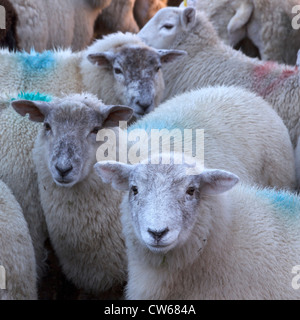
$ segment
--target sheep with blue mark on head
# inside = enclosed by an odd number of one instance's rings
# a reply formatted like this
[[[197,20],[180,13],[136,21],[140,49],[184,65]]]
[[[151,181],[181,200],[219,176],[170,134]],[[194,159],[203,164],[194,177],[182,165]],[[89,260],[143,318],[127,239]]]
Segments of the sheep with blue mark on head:
[[[121,104],[130,106],[134,109],[136,119],[153,110],[159,103],[162,98],[164,90],[164,81],[161,66],[183,56],[186,52],[175,50],[158,50],[151,48],[142,42],[137,35],[129,33],[124,34],[119,32],[96,41],[84,51],[73,53],[69,50],[56,50],[39,53],[34,51],[11,53],[7,50],[0,50],[1,63],[0,68],[0,82],[1,92],[13,92],[17,91],[38,92],[58,96],[71,93],[90,92],[96,95],[107,104]]]
[[[128,135],[136,129],[142,130],[148,134],[151,129],[176,129],[180,139],[184,130],[204,129],[204,159],[207,166],[217,167],[237,173],[247,183],[293,190],[295,186],[295,173],[294,156],[287,130],[278,116],[263,99],[241,88],[211,87],[183,94],[161,105],[153,112],[128,127]],[[56,185],[54,172],[60,173],[54,165],[50,171],[48,163],[53,157],[46,149],[48,143],[40,143],[41,147],[35,150],[36,170],[31,154],[38,130],[42,130],[41,125],[15,114],[14,108],[8,107],[0,113],[0,128],[5,128],[0,136],[0,143],[3,147],[3,152],[0,158],[0,175],[5,175],[5,179],[18,194],[20,203],[28,205],[30,224],[34,230],[42,230],[36,226],[44,222],[35,211],[43,205],[44,213],[51,221],[51,234],[59,251],[67,248],[66,258],[73,259],[72,243],[79,241],[78,235],[85,235],[85,231],[79,232],[71,227],[67,230],[72,234],[67,236],[65,228],[81,221],[79,217],[90,219],[82,212],[100,212],[104,215],[116,217],[118,213],[118,201],[120,195],[116,195],[105,185],[94,181],[91,166],[95,160],[96,150],[82,167],[91,172],[89,178],[75,184],[70,190],[62,185]],[[71,136],[83,126],[84,122],[73,122],[70,115],[70,120],[59,124],[61,135]],[[117,147],[119,154],[125,150],[127,156],[127,141],[126,132],[117,128],[116,135],[120,134],[120,143]],[[65,151],[60,154],[67,165],[57,164],[58,168],[68,169],[72,160],[68,152],[68,143],[60,147]],[[74,159],[86,159],[88,153],[75,149]],[[76,262],[75,266],[66,262],[67,267],[75,273],[82,264]],[[84,147],[85,135],[78,134],[77,139]],[[96,203],[92,208],[81,207],[90,205],[82,197]],[[192,135],[191,140],[185,139],[188,146],[196,141]],[[117,219],[114,224],[117,233],[121,233]],[[148,145],[148,135],[145,140],[140,141],[141,146]],[[45,97],[50,106],[55,105],[56,98],[49,102],[49,98]],[[164,147],[170,147],[170,141],[163,139]],[[41,195],[42,204],[39,199],[37,189]],[[37,236],[35,243],[42,243]],[[263,116],[269,117],[267,123]],[[128,141],[129,149],[133,143]],[[69,211],[73,212],[68,215],[64,213]],[[58,126],[53,119],[54,127]],[[67,100],[72,104],[71,97]],[[40,176],[38,180],[36,169]],[[121,277],[124,271],[120,269]],[[73,104],[77,105],[76,98]],[[22,95],[21,100],[27,96]],[[68,224],[67,219],[72,219]],[[90,243],[87,238],[85,243]]]
[[[125,291],[125,299],[168,300],[225,300],[300,299],[300,291],[293,288],[292,284],[293,278],[292,269],[299,264],[300,242],[299,236],[300,228],[300,198],[288,192],[262,189],[244,184],[238,184],[239,178],[233,173],[217,169],[207,169],[201,164],[197,164],[198,174],[187,175],[191,160],[181,154],[174,154],[169,164],[163,164],[163,158],[170,159],[170,154],[157,154],[158,164],[153,164],[147,159],[139,164],[131,165],[115,162],[98,162],[95,169],[104,182],[112,184],[116,190],[126,191],[121,206],[121,217],[128,258],[128,280]]]

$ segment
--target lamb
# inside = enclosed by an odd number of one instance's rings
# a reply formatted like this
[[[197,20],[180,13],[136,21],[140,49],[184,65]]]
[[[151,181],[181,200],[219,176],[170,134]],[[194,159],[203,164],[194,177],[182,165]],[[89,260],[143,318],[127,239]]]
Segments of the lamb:
[[[33,155],[38,177],[38,185],[41,202],[46,220],[50,238],[65,273],[77,286],[97,293],[110,287],[125,282],[127,278],[125,246],[118,217],[122,194],[114,192],[109,186],[103,184],[94,174],[93,165],[102,157],[99,148],[113,150],[101,137],[112,137],[110,131],[99,131],[96,143],[91,141],[102,124],[93,120],[94,105],[102,105],[96,98],[89,95],[73,95],[63,98],[55,98],[47,103],[43,102],[18,100],[12,102],[12,107],[22,114],[29,113],[32,121],[44,121],[40,112],[47,114],[33,150]],[[247,91],[237,88],[209,88],[185,94],[166,104],[162,105],[144,118],[129,127],[128,141],[136,129],[146,130],[163,128],[170,130],[176,127],[180,130],[205,128],[205,161],[232,171],[240,175],[248,183],[294,190],[295,186],[295,173],[294,156],[287,130],[278,116],[262,99]],[[115,128],[121,142],[113,148],[118,149],[120,155],[127,151],[127,131]],[[262,114],[266,114],[270,117],[268,123],[263,120]],[[110,126],[115,125],[122,113],[115,115],[116,119]],[[24,118],[24,125],[29,126],[31,121]],[[91,137],[86,138],[86,130],[91,130]],[[261,109],[254,108],[251,103],[261,105]],[[222,161],[214,155],[222,154]],[[142,145],[146,145],[145,141],[140,140]],[[176,113],[172,111],[176,105]],[[16,127],[11,130],[19,131]],[[244,107],[249,104],[249,109]]]
[[[106,103],[128,104],[135,109],[134,118],[140,118],[143,114],[151,111],[160,101],[164,86],[162,74],[160,69],[161,63],[166,63],[185,53],[176,51],[155,51],[141,44],[137,36],[119,34],[110,36],[95,43],[81,59],[78,54],[69,54],[65,51],[56,53],[46,52],[42,54],[9,54],[5,51],[5,58],[0,66],[0,73],[6,76],[0,77],[1,89],[10,93],[0,97],[0,104],[4,110],[0,113],[0,139],[1,143],[0,158],[0,179],[4,180],[13,191],[22,207],[30,229],[36,251],[39,278],[43,275],[45,257],[44,242],[47,237],[45,223],[42,217],[42,209],[40,203],[37,199],[38,191],[33,161],[30,154],[40,125],[23,120],[12,109],[7,107],[11,98],[40,99],[48,101],[52,99],[50,94],[44,95],[39,93],[20,95],[13,92],[13,89],[36,90],[53,94],[62,95],[61,91],[70,92],[82,92],[86,85],[90,90],[98,93]],[[93,65],[88,59],[95,63],[103,64],[103,68]],[[12,67],[11,63],[18,64],[19,70]],[[110,65],[114,65],[114,71],[107,69]],[[111,50],[112,46],[116,48],[116,54]],[[121,38],[126,43],[123,47]],[[11,82],[7,74],[11,74]],[[129,63],[123,62],[129,58]],[[129,39],[134,40],[129,43]]]
[[[300,4],[298,0],[287,0],[283,1],[279,0],[224,0],[220,1],[200,0],[192,0],[187,2],[198,9],[204,11],[217,30],[220,37],[229,45],[236,46],[239,42],[248,38],[258,48],[259,56],[264,60],[270,60],[291,65],[295,65],[297,52],[300,47],[300,31],[295,20],[297,11],[293,10]],[[294,22],[297,27],[292,27]],[[243,51],[248,55],[249,51]]]
[[[155,50],[147,46],[135,35],[128,33],[116,33],[97,41],[87,49],[79,53],[73,53],[69,50],[46,51],[41,54],[35,52],[29,53],[11,53],[6,50],[0,50],[1,63],[0,68],[0,82],[1,92],[12,92],[16,91],[37,92],[58,96],[63,94],[87,91],[95,94],[107,104],[111,103],[128,105],[135,109],[135,116],[140,117],[143,113],[151,111],[159,102],[162,97],[164,88],[164,81],[160,66],[181,56],[186,53],[172,50]]]
[[[0,300],[37,300],[37,280],[34,251],[27,224],[25,220],[20,206],[9,188],[0,180]]]
[[[86,93],[81,93],[53,99],[49,102],[41,101],[18,100],[12,101],[12,107],[22,115],[29,113],[29,121],[44,122],[44,126],[40,125],[33,156],[38,176],[40,197],[51,243],[67,277],[71,281],[79,288],[95,294],[105,291],[126,281],[126,258],[123,238],[119,235],[118,206],[121,196],[102,186],[90,171],[96,161],[96,151],[100,144],[96,139],[97,131],[106,126],[117,126],[120,120],[127,121],[132,115],[132,109],[122,106],[106,106],[93,95]]]
[[[19,21],[17,27],[17,34],[20,41],[20,48],[30,52],[33,47],[38,53],[56,48],[72,48],[73,52],[85,49],[93,41],[94,24],[98,16],[111,2],[111,0],[67,0],[63,1],[57,0],[48,1],[32,0],[14,0],[13,4],[19,17]]]
[[[1,26],[0,27],[0,47],[3,48],[7,48],[11,51],[20,49],[19,48],[19,41],[18,37],[16,33],[16,29],[18,20],[18,17],[16,11],[15,11],[13,6],[9,0],[0,0],[0,18],[1,16],[0,22]],[[6,20],[2,21],[3,17]]]
[[[196,12],[194,8],[189,7],[184,9],[169,7],[160,10],[145,26],[138,35],[148,44],[156,48],[163,48],[184,49],[189,54],[182,59],[180,64],[171,63],[163,69],[166,86],[164,100],[191,89],[211,85],[234,85],[246,88],[260,95],[270,103],[283,120],[289,131],[294,148],[300,133],[299,111],[300,105],[299,74],[298,67],[291,67],[273,62],[267,62],[248,57],[223,43],[217,35],[213,26],[202,11]]]
[[[128,256],[128,281],[125,295],[126,299],[141,300],[186,300],[263,300],[300,300],[300,291],[292,286],[297,277],[292,274],[293,268],[299,264],[300,241],[299,237],[300,227],[300,198],[291,193],[269,189],[262,189],[244,184],[236,185],[240,178],[231,172],[212,168],[208,169],[198,163],[196,168],[199,173],[189,174],[191,160],[185,158],[181,154],[174,154],[169,164],[162,162],[170,159],[170,154],[159,154],[152,159],[159,160],[158,164],[153,164],[150,159],[131,166],[127,164],[115,162],[100,162],[96,165],[97,172],[104,181],[112,183],[117,190],[126,191],[121,207],[121,218]]]

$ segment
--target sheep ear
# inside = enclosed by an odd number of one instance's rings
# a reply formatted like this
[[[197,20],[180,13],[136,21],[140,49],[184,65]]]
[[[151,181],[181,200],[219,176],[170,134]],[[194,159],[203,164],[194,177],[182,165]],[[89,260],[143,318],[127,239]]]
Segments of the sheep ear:
[[[245,28],[250,19],[251,16],[253,12],[254,8],[252,1],[248,0],[244,0],[237,9],[235,14],[229,22],[227,29],[229,35],[230,43],[233,47],[234,46],[239,42],[246,36],[246,32]]]
[[[38,122],[43,122],[45,118],[49,111],[50,106],[48,103],[40,101],[20,100],[16,100],[11,103],[11,104],[15,111],[21,115],[22,116],[26,116],[24,115],[29,114],[29,118],[31,121]]]
[[[128,121],[132,118],[133,114],[133,109],[129,107],[120,105],[114,105],[110,106],[106,106],[105,111],[101,110],[101,113],[104,119],[103,120],[103,127],[107,128],[108,127],[115,127],[119,126],[119,122],[122,121]]]
[[[134,166],[125,164],[123,163],[112,161],[107,162],[105,161],[99,161],[101,162],[97,162],[94,166],[95,172],[97,173],[104,183],[108,183],[112,184],[112,187],[117,190],[125,191],[129,190],[129,176]]]
[[[157,50],[157,51],[160,56],[161,63],[167,63],[172,62],[177,59],[179,58],[187,55],[187,52],[182,50],[167,50],[159,49],[161,50]]]
[[[102,52],[104,53],[89,54],[87,58],[93,64],[95,64],[99,66],[109,68],[112,64],[113,61],[115,57],[113,53],[111,52]]]
[[[185,30],[189,30],[195,25],[196,17],[196,12],[195,8],[191,7],[188,7],[184,9],[181,14],[181,23],[183,27]]]
[[[225,192],[231,189],[239,182],[239,177],[234,174],[226,171],[220,170],[205,170],[205,171],[201,173],[198,177],[200,180],[200,188],[202,193],[208,195],[220,194]]]

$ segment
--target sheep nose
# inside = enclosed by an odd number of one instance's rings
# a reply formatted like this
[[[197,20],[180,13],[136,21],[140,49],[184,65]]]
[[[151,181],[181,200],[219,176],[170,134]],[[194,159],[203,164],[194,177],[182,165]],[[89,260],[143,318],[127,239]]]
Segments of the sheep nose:
[[[73,168],[72,165],[70,165],[66,167],[59,167],[57,164],[55,167],[57,171],[58,171],[61,176],[61,177],[65,177],[68,173],[72,171]]]
[[[138,100],[136,103],[141,109],[145,111],[149,108],[150,108],[153,103],[153,101],[142,101]]]
[[[158,231],[154,230],[156,231],[149,229],[148,228],[148,232],[157,242],[161,240],[169,231],[168,227],[163,230]]]

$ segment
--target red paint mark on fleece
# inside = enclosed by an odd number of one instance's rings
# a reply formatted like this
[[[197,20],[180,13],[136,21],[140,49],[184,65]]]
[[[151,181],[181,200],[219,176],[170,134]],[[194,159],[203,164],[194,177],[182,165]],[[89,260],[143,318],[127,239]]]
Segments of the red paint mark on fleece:
[[[254,81],[253,88],[260,96],[265,97],[278,88],[286,80],[297,73],[298,73],[298,67],[293,68],[288,66],[279,73],[278,72],[279,68],[281,68],[277,63],[273,62],[267,62],[255,67],[253,73]]]

